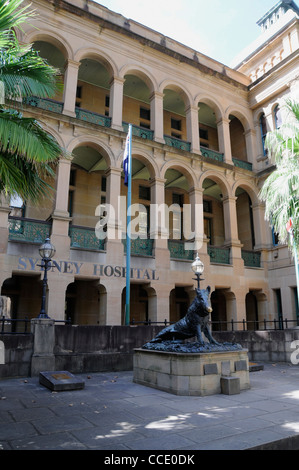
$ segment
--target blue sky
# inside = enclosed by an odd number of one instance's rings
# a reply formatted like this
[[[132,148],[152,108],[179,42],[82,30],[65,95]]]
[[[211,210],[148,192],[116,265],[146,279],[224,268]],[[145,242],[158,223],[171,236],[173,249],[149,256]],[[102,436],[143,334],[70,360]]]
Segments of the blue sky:
[[[192,48],[226,65],[230,65],[234,57],[259,36],[261,31],[256,22],[269,10],[276,4],[278,0],[152,0],[148,1],[142,0],[94,0],[98,3],[112,10],[147,26]]]

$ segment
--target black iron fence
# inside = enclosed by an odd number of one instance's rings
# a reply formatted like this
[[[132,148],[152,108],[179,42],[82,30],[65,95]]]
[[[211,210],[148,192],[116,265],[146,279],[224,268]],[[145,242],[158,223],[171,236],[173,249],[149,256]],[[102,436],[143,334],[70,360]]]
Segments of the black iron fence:
[[[30,334],[31,332],[30,325],[31,321],[32,320],[27,317],[20,319],[14,319],[3,316],[0,319],[0,334]],[[70,319],[66,320],[55,320],[55,323],[58,323],[71,324],[71,323]]]
[[[290,329],[299,326],[299,320],[280,319],[256,321],[249,321],[244,319],[241,321],[232,320],[230,321],[210,321],[209,323],[213,331],[241,331],[239,330],[248,331],[279,330]],[[14,319],[3,316],[0,319],[0,334],[30,334],[30,324],[31,320],[27,317],[20,319]],[[132,318],[130,325],[136,325],[153,326],[155,325],[166,326],[176,322],[171,322],[166,319],[163,321],[158,322],[149,320],[145,321],[136,321]],[[55,324],[61,323],[67,325],[71,325],[72,323],[70,317],[66,320],[55,320]]]
[[[279,319],[270,320],[254,321],[249,321],[244,319],[240,321],[232,320],[230,321],[210,321],[209,323],[213,331],[230,331],[241,330],[245,331],[252,330],[281,330],[293,328],[299,326],[299,320]],[[150,320],[144,321],[136,321],[133,319],[130,324],[133,325],[156,325],[167,326],[176,322],[171,322],[165,319],[163,322],[155,322]]]

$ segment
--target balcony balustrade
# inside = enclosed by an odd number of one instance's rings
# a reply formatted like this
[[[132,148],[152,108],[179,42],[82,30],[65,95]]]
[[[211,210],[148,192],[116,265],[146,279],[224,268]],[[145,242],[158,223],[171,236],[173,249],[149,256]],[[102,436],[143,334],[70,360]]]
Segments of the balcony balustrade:
[[[246,170],[252,171],[252,163],[245,161],[237,159],[233,157],[232,159],[235,166]]]
[[[185,242],[180,240],[176,240],[170,239],[168,241],[168,248],[170,252],[170,257],[171,259],[190,260],[194,260],[194,251],[192,250],[186,250],[185,247]]]
[[[76,107],[75,111],[77,119],[93,124],[109,128],[111,127],[111,118],[91,111]],[[50,99],[44,99],[32,96],[24,99],[24,104],[42,109],[48,111],[62,114],[63,110],[63,103]],[[191,143],[175,137],[164,135],[165,144],[175,149],[191,152]],[[132,135],[146,140],[153,141],[154,139],[154,131],[136,125],[132,125]],[[224,154],[206,147],[201,146],[200,149],[203,156],[209,159],[219,162],[225,162]],[[234,157],[232,158],[234,166],[247,170],[252,171],[252,163],[238,159]],[[129,124],[123,121],[123,129],[127,134]]]
[[[165,135],[164,136],[165,144],[176,149],[183,150],[189,152],[191,151],[191,143],[177,138]]]
[[[77,248],[85,250],[94,251],[104,251],[105,247],[105,240],[101,240],[97,238],[94,228],[83,227],[79,226],[70,225],[69,230],[69,234],[71,241],[71,248]]]
[[[136,256],[152,256],[153,254],[153,239],[141,238],[137,238],[135,239],[131,239],[131,255]],[[127,240],[123,239],[122,241],[124,245],[124,252],[126,253]]]
[[[111,118],[101,114],[93,112],[77,107],[75,108],[76,118],[86,122],[98,125],[105,127],[111,127]]]
[[[256,251],[242,250],[242,259],[243,257],[245,267],[261,268],[261,253]]]
[[[203,156],[210,159],[220,162],[224,162],[224,154],[208,148],[204,147],[201,146],[200,149]]]
[[[9,236],[9,240],[12,241],[24,242],[35,243],[39,244],[44,243],[45,239],[50,236],[51,226],[51,222],[15,217],[9,217],[8,222]]]
[[[61,114],[63,110],[63,103],[51,99],[47,99],[31,96],[33,97],[28,97],[23,100],[23,103],[27,105],[48,111],[57,113]]]
[[[229,265],[230,263],[230,248],[228,248],[213,246],[209,245],[208,248],[208,253],[210,257],[210,260],[211,264],[225,264]]]

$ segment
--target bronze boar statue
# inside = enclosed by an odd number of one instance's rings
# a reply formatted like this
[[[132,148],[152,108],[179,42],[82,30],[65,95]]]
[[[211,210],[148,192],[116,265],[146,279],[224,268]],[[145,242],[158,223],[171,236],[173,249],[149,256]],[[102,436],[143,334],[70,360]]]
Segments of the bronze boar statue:
[[[160,343],[164,341],[182,341],[193,337],[197,337],[197,341],[201,344],[204,344],[202,332],[211,344],[220,345],[213,337],[208,326],[209,315],[212,311],[210,299],[210,285],[206,289],[196,289],[196,296],[195,298],[189,307],[185,316],[176,323],[165,328],[152,339],[149,343]]]

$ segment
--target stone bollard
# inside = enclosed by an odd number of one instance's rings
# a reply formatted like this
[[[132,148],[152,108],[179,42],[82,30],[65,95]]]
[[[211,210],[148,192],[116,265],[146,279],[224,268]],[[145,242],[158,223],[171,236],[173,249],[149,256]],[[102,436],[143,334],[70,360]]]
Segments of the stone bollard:
[[[31,361],[31,376],[38,376],[41,371],[50,371],[55,370],[55,357],[54,353],[55,335],[55,321],[51,319],[41,319],[38,318],[31,320],[31,331],[34,336],[34,340],[33,353]]]

